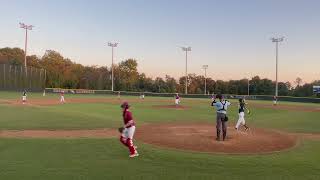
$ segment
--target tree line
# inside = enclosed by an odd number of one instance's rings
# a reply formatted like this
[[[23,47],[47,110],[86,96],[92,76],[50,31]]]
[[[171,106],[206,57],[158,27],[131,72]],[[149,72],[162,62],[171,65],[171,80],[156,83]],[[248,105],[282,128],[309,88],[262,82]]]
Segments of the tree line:
[[[64,57],[58,52],[51,50],[47,50],[44,55],[40,57],[35,55],[27,56],[27,60],[28,66],[45,69],[47,73],[46,83],[46,87],[51,88],[89,89],[106,90],[111,90],[111,67],[103,66],[86,66],[76,63],[69,59]],[[167,74],[164,78],[160,77],[152,78],[146,76],[146,74],[137,71],[138,64],[135,59],[126,59],[114,65],[114,91],[156,92],[163,93],[183,93],[185,86],[185,76],[176,79]],[[227,81],[219,80],[215,80],[210,77],[206,78],[208,94],[215,93],[248,95],[248,83],[249,85],[249,93],[252,95],[275,95],[275,82],[266,78],[262,78],[255,76],[248,81],[248,79],[232,80]],[[312,85],[320,85],[320,79],[311,83],[306,83],[302,85],[302,78],[297,78],[295,82],[296,86],[294,86],[289,82],[279,82],[278,86],[279,90],[279,96],[313,96]],[[14,65],[23,65],[24,59],[24,51],[19,48],[0,48],[0,63]],[[205,77],[201,75],[188,74],[188,93],[193,94],[204,94]]]

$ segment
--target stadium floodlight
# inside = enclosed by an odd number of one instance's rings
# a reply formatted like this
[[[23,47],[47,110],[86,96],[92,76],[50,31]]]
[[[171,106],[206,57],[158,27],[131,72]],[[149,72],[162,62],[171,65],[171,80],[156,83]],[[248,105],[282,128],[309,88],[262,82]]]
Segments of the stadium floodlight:
[[[109,45],[112,49],[112,64],[111,68],[112,74],[111,78],[112,84],[112,93],[114,90],[114,48],[117,47],[118,43],[114,43],[108,42],[108,47]]]
[[[207,68],[208,70],[208,65],[204,65],[203,64],[202,69],[204,69],[205,73],[205,84],[204,93],[206,96],[206,88],[207,90],[206,85],[206,78],[207,80],[206,73]]]
[[[278,47],[280,42],[284,41],[284,37],[273,37],[272,36],[271,41],[276,44],[276,83],[275,92],[275,96],[278,96]]]
[[[188,84],[188,80],[187,65],[187,61],[188,51],[191,51],[191,47],[181,47],[182,50],[186,52],[186,63],[185,76],[186,76],[185,79],[185,94],[187,94],[188,93],[187,88]]]
[[[27,46],[28,34],[28,30],[33,30],[31,29],[35,26],[31,25],[27,25],[23,23],[20,22],[19,24],[21,29],[22,28],[25,29],[25,55],[24,62],[25,70],[27,73],[26,69],[27,71],[27,59],[26,61],[27,53]]]

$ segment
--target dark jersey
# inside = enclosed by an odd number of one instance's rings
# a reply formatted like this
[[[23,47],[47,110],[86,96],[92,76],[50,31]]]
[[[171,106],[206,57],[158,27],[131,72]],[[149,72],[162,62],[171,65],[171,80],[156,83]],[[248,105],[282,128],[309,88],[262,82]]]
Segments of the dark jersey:
[[[23,96],[26,96],[26,91],[24,91],[23,94]]]
[[[242,101],[239,105],[239,113],[242,112],[246,111],[245,110],[245,103],[243,102]]]

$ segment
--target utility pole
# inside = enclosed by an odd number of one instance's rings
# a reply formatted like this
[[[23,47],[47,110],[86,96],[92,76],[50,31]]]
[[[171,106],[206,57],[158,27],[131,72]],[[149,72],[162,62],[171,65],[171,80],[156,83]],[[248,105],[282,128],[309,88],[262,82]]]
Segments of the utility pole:
[[[274,38],[270,38],[272,39],[270,40],[276,44],[276,82],[275,95],[277,98],[278,94],[278,49],[279,43],[283,41],[284,39],[284,37],[276,38],[272,37]]]
[[[206,72],[207,68],[208,70],[208,65],[203,65],[202,67],[205,71],[205,81],[204,94],[206,95],[207,94],[206,91],[207,87],[206,89],[206,78],[207,80]]]
[[[108,42],[108,47],[109,45],[112,49],[112,64],[111,68],[112,74],[111,78],[112,80],[112,93],[114,90],[114,48],[117,47],[118,43],[114,43]]]
[[[31,25],[27,25],[23,23],[18,23],[20,24],[20,28],[25,29],[25,51],[24,64],[26,75],[27,73],[27,50],[28,34],[28,30],[33,30],[31,29],[35,26]]]
[[[185,94],[188,94],[188,89],[187,91],[188,85],[188,78],[187,67],[188,51],[191,51],[191,47],[181,47],[184,52],[185,50],[186,56],[185,55],[186,59],[185,76]]]

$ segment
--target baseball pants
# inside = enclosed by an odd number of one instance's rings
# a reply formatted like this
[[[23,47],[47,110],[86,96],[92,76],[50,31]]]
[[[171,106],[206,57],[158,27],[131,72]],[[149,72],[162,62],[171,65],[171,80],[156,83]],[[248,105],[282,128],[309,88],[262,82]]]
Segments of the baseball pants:
[[[120,137],[120,142],[126,146],[128,147],[130,154],[135,154],[136,152],[135,146],[134,146],[133,142],[133,138],[135,131],[135,126],[130,126],[132,127],[126,128],[124,129]]]

